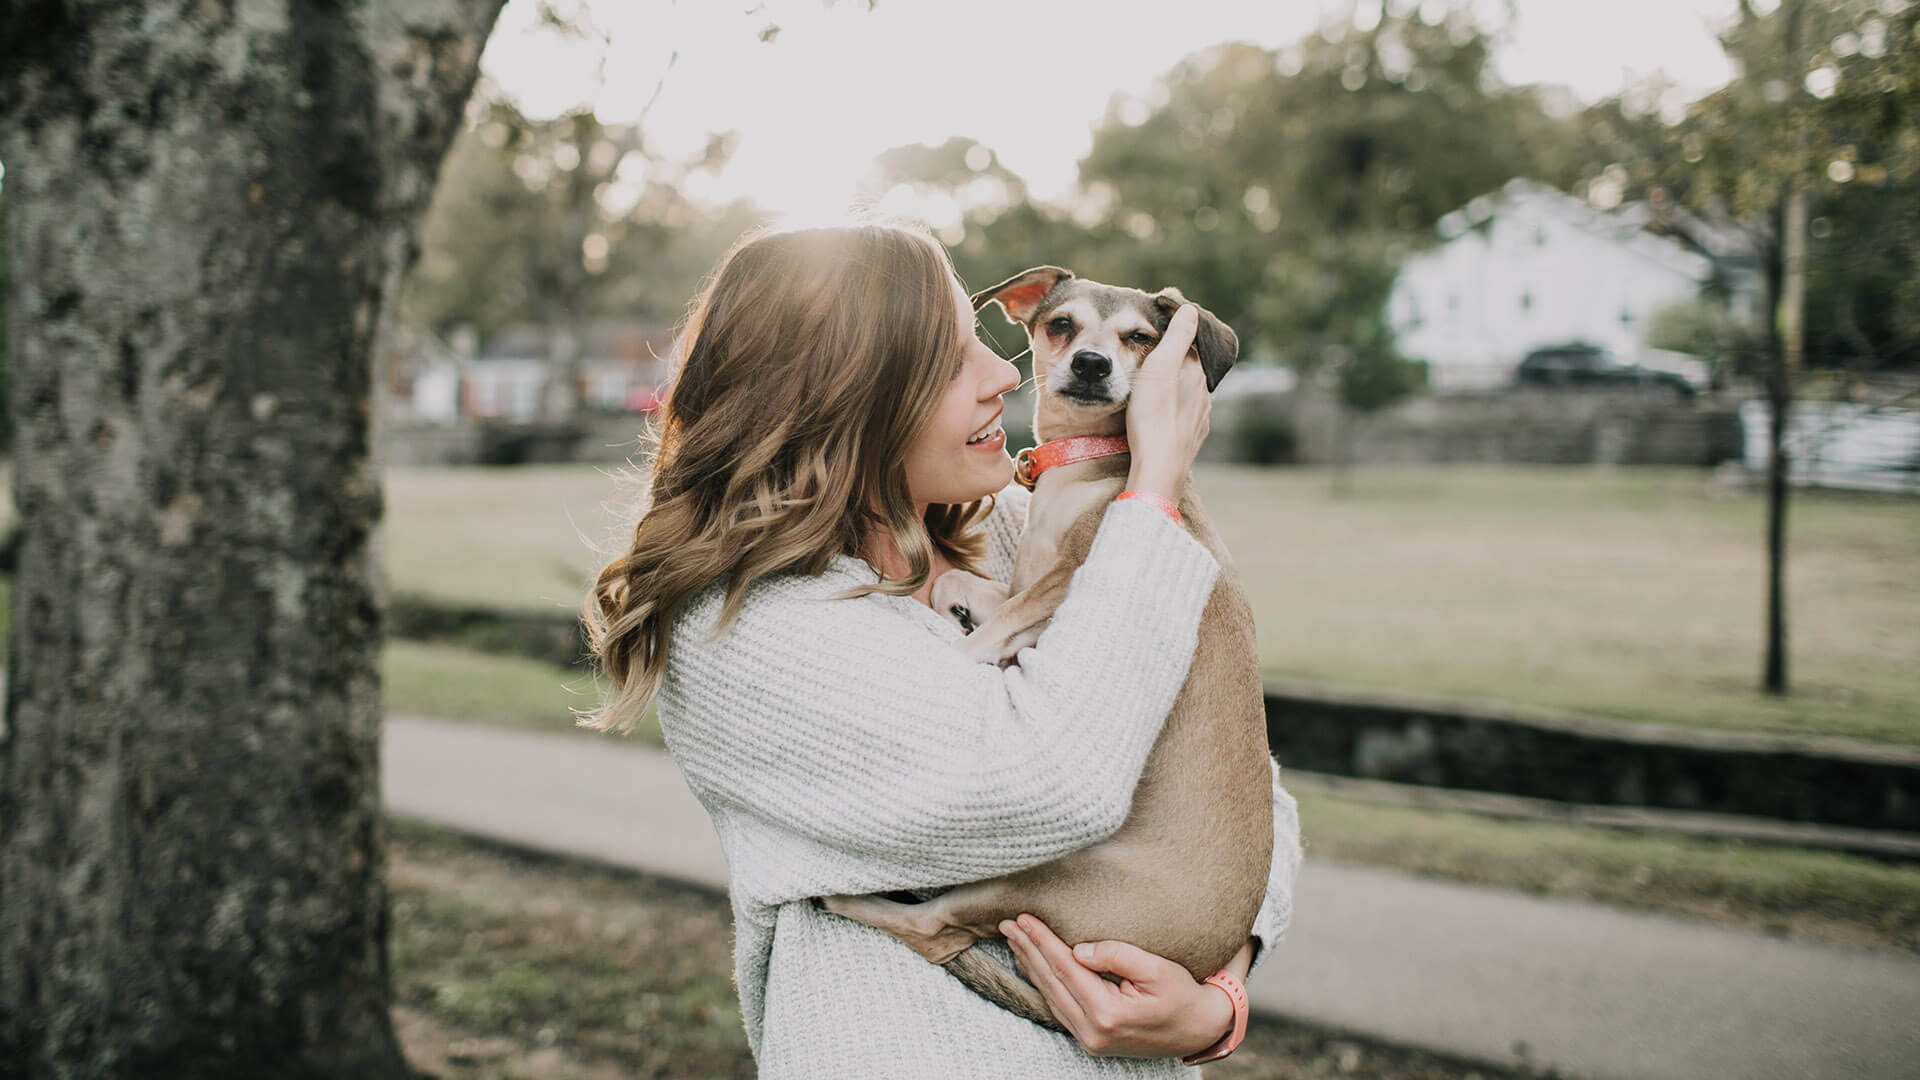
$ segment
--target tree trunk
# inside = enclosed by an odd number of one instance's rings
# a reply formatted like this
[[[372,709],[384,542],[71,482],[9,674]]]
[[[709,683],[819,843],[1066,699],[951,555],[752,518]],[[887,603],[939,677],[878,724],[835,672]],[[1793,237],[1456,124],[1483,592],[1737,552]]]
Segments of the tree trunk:
[[[1770,262],[1777,259],[1777,269],[1769,265],[1770,297],[1780,297],[1778,317],[1770,326],[1767,388],[1770,414],[1767,535],[1768,581],[1766,639],[1762,686],[1763,692],[1781,696],[1788,692],[1785,561],[1789,462],[1784,435],[1790,421],[1793,385],[1800,366],[1803,329],[1806,196],[1804,185],[1796,182],[1790,185],[1781,213],[1780,244],[1769,253]]]
[[[410,1075],[391,1030],[379,768],[381,599],[373,583],[368,539],[383,511],[379,477],[369,463],[372,343],[380,312],[415,251],[415,232],[501,0],[393,0],[375,5],[39,0],[0,13],[0,159],[7,166],[8,344],[14,375],[15,494],[21,525],[0,781],[0,1073],[25,1077],[393,1077]]]
[[[1333,443],[1333,462],[1330,477],[1330,495],[1340,497],[1351,493],[1352,487],[1351,483],[1353,428],[1355,418],[1344,404],[1336,399],[1334,405],[1335,429]]]

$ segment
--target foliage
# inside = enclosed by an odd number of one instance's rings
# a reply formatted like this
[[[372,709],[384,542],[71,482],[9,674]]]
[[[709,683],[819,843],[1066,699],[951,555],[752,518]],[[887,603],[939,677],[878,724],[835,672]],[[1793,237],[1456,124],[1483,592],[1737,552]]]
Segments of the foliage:
[[[1412,12],[1388,12],[1370,31],[1325,30],[1279,53],[1238,44],[1211,49],[1184,62],[1164,79],[1165,103],[1142,117],[1122,102],[1111,111],[1081,169],[1083,183],[1112,197],[1103,225],[1126,240],[1125,256],[1141,280],[1176,280],[1256,342],[1309,369],[1324,344],[1358,345],[1370,337],[1401,257],[1429,237],[1439,216],[1516,176],[1549,172],[1545,156],[1519,132],[1553,129],[1533,91],[1501,87],[1491,71],[1492,34],[1461,7],[1432,25]]]
[[[412,321],[441,333],[464,321],[486,335],[514,324],[545,322],[557,297],[577,286],[587,315],[649,316],[670,322],[727,245],[757,219],[747,207],[703,211],[684,197],[685,182],[690,173],[720,168],[732,144],[717,136],[694,161],[671,161],[651,153],[638,130],[601,124],[587,108],[545,122],[528,118],[509,102],[494,101],[479,107],[477,120],[457,137],[424,229],[422,258],[407,287],[407,308]]]
[[[1751,356],[1761,347],[1753,328],[1736,319],[1720,304],[1708,299],[1697,298],[1676,302],[1656,311],[1651,318],[1646,342],[1649,347],[1684,353],[1701,358],[1715,371],[1739,370],[1733,366],[1737,358]]]
[[[11,452],[11,416],[9,386],[10,366],[7,355],[7,336],[6,327],[7,315],[5,298],[9,295],[7,288],[7,274],[6,245],[0,241],[0,453]],[[5,236],[5,202],[4,193],[0,191],[0,238]]]
[[[1788,184],[1805,185],[1810,205],[1806,323],[1808,364],[1911,365],[1920,363],[1920,105],[1920,5],[1895,6],[1875,0],[1790,0],[1765,15],[1743,2],[1741,19],[1723,35],[1723,44],[1741,68],[1741,77],[1692,106],[1661,152],[1650,154],[1637,167],[1644,178],[1697,207],[1729,210],[1743,221],[1770,257],[1779,257],[1781,193]]]
[[[1258,402],[1249,402],[1240,411],[1232,433],[1241,460],[1256,464],[1267,465],[1293,463],[1297,452],[1297,438],[1293,425],[1285,415]]]

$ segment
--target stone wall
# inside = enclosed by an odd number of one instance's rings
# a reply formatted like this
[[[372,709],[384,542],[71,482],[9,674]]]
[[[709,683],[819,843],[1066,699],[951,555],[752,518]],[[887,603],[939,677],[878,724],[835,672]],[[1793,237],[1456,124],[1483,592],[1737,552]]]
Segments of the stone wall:
[[[1742,435],[1737,404],[1714,402],[1681,403],[1658,391],[1599,391],[1514,388],[1470,394],[1418,395],[1369,417],[1342,416],[1329,395],[1315,391],[1232,397],[1216,401],[1207,457],[1214,460],[1245,460],[1243,432],[1252,424],[1282,419],[1290,429],[1295,463],[1322,464],[1333,461],[1342,438],[1349,438],[1351,460],[1360,464],[1419,463],[1494,463],[1710,466],[1741,455]]]
[[[1403,783],[1549,799],[1580,804],[1631,806],[1697,811],[1860,828],[1920,832],[1920,751],[1850,739],[1716,732],[1627,723],[1507,707],[1375,692],[1357,693],[1269,679],[1266,686],[1269,743],[1283,767]]]

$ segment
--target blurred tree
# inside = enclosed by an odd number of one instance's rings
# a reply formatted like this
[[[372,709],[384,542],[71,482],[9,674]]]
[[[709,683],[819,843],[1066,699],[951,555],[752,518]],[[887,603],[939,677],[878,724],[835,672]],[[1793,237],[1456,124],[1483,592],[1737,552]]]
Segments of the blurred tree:
[[[5,245],[0,242],[0,455],[9,452],[11,448],[11,412],[8,393],[9,365],[7,361],[7,258]],[[5,237],[5,204],[4,191],[0,191],[0,237]]]
[[[631,123],[605,124],[597,114],[613,47],[612,33],[594,22],[590,3],[544,4],[545,31],[594,42],[596,74],[584,101],[552,120],[529,117],[499,91],[483,85],[452,153],[426,224],[424,256],[406,291],[405,307],[412,322],[442,333],[465,321],[485,335],[514,324],[534,323],[546,328],[548,368],[540,406],[543,421],[564,422],[577,411],[587,324],[594,316],[651,316],[671,321],[725,248],[764,216],[746,205],[701,209],[684,194],[691,176],[725,168],[736,141],[732,133],[715,133],[691,158],[675,159],[647,139],[647,118],[677,63],[678,53],[668,59],[650,97]],[[777,41],[780,27],[770,22],[757,35],[762,43]]]
[[[1381,313],[1399,263],[1415,247],[1429,242],[1438,217],[1517,175],[1565,182],[1575,170],[1566,124],[1549,113],[1538,90],[1502,87],[1490,66],[1495,34],[1467,6],[1409,9],[1390,4],[1377,20],[1333,22],[1295,47],[1275,52],[1241,44],[1219,46],[1188,59],[1165,78],[1154,103],[1116,101],[1081,166],[1081,181],[1105,211],[1094,227],[1102,260],[1115,265],[1120,279],[1159,284],[1174,282],[1233,324],[1251,353],[1281,356],[1311,384],[1313,371],[1334,359],[1335,398],[1356,416],[1344,428],[1418,387],[1420,370],[1398,356]]]
[[[1750,326],[1735,318],[1722,304],[1706,298],[1695,298],[1674,303],[1654,312],[1645,342],[1652,348],[1676,351],[1701,358],[1708,366],[1710,383],[1715,386],[1723,386],[1734,356],[1755,353],[1760,346],[1759,337]]]
[[[383,502],[369,455],[373,334],[415,247],[415,233],[501,0],[402,0],[368,5],[39,0],[0,8],[0,157],[7,165],[5,218],[19,542],[0,786],[0,1073],[37,1077],[412,1077],[392,1031],[379,773],[381,616],[370,542]]]
[[[1679,164],[1669,154],[1662,178],[1697,207],[1727,207],[1745,224],[1761,254],[1768,312],[1762,349],[1770,416],[1767,615],[1761,685],[1768,694],[1788,692],[1784,570],[1788,459],[1784,439],[1808,333],[1808,284],[1808,246],[1813,223],[1825,220],[1828,238],[1836,216],[1849,220],[1849,239],[1862,240],[1863,256],[1830,263],[1813,309],[1858,350],[1874,355],[1913,349],[1913,317],[1874,311],[1876,297],[1916,296],[1914,206],[1920,199],[1920,37],[1920,7],[1869,0],[1783,0],[1769,11],[1749,0],[1740,0],[1738,18],[1720,39],[1740,74],[1726,88],[1695,103],[1675,133]],[[1860,232],[1878,227],[1890,234],[1877,243]],[[1855,183],[1867,193],[1837,191]]]
[[[635,136],[628,128],[603,129],[604,141],[579,136],[600,127],[592,117],[532,121],[507,101],[483,100],[472,111],[477,118],[456,137],[423,229],[422,256],[402,291],[408,320],[442,336],[464,323],[485,337],[514,325],[544,322],[550,305],[545,296],[564,282],[574,293],[561,303],[577,305],[584,317],[637,316],[671,320],[727,245],[760,217],[745,206],[710,212],[688,201],[682,191],[690,172],[717,167],[728,142],[690,162],[662,161],[642,144],[611,167],[612,177],[595,182],[587,233],[568,244],[555,223],[566,197],[556,157],[571,162],[585,150],[589,170],[594,150]]]
[[[1134,279],[1179,282],[1249,338],[1281,352],[1299,367],[1311,368],[1322,344],[1349,344],[1367,335],[1401,256],[1428,238],[1438,217],[1517,175],[1550,174],[1548,157],[1526,134],[1557,130],[1532,89],[1502,88],[1489,66],[1493,37],[1464,7],[1448,10],[1433,23],[1395,6],[1366,31],[1333,24],[1293,48],[1275,52],[1244,45],[1223,45],[1185,61],[1164,80],[1164,104],[1116,101],[1081,167],[1081,181],[1104,198],[1108,232],[1132,238],[1123,250]],[[1361,271],[1362,259],[1382,268]]]

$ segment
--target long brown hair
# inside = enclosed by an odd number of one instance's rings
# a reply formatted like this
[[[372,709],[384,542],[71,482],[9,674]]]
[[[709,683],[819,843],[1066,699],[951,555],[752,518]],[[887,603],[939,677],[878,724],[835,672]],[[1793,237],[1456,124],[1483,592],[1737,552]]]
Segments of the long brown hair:
[[[847,598],[877,592],[908,596],[926,582],[935,548],[956,566],[974,570],[985,540],[973,526],[991,502],[930,506],[918,517],[906,486],[904,462],[910,443],[935,412],[961,364],[967,330],[956,311],[951,263],[939,243],[921,229],[887,224],[748,234],[728,253],[696,301],[680,341],[682,360],[650,432],[650,478],[628,549],[603,567],[581,611],[590,649],[614,690],[597,710],[581,711],[581,726],[623,733],[641,717],[661,686],[674,618],[690,597],[715,581],[727,582],[716,635],[736,619],[750,584],[780,573],[820,574],[838,554],[860,556],[874,528],[890,530],[909,566],[908,576],[851,589]]]

